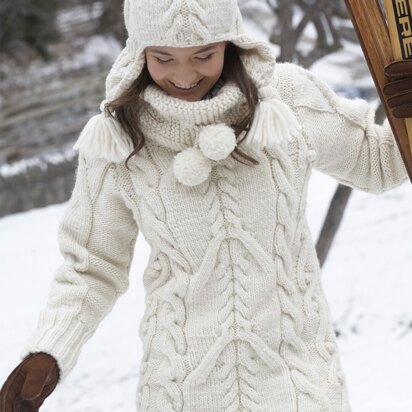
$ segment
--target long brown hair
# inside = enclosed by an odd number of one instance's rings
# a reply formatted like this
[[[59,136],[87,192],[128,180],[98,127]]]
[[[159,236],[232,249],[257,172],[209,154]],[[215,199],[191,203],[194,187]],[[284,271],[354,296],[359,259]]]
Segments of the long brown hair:
[[[139,126],[139,110],[135,109],[142,107],[144,103],[140,96],[147,86],[154,83],[152,78],[145,63],[140,75],[132,84],[127,91],[113,101],[106,103],[105,108],[106,113],[112,117],[117,119],[123,129],[130,137],[133,143],[134,150],[130,153],[125,162],[126,167],[130,170],[127,166],[129,159],[140,151],[145,142],[145,137]],[[224,64],[222,75],[225,81],[233,80],[242,92],[247,100],[248,110],[247,115],[243,118],[239,124],[229,125],[234,129],[237,141],[237,145],[231,154],[236,160],[241,161],[233,155],[236,154],[257,165],[258,161],[242,152],[237,146],[246,138],[247,133],[252,125],[258,100],[257,89],[247,72],[239,56],[242,50],[231,42],[225,48]],[[239,136],[244,131],[246,132],[242,138],[238,140]]]

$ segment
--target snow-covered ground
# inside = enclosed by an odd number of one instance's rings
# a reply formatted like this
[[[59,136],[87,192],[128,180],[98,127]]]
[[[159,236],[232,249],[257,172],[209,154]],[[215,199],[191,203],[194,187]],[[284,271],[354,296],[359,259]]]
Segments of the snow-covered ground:
[[[412,192],[410,183],[406,182],[399,187],[377,196],[358,191],[353,192],[341,227],[323,270],[322,278],[335,326],[341,333],[338,342],[342,358],[342,365],[347,377],[350,397],[354,412],[409,412],[412,408],[412,395],[410,388],[412,373],[412,311],[410,295],[412,288],[412,249],[411,245],[412,221]],[[142,234],[139,234],[130,279],[130,288],[117,302],[112,311],[102,322],[94,335],[84,347],[78,363],[67,379],[46,401],[42,410],[46,412],[130,412],[135,411],[135,398],[142,347],[138,334],[138,326],[144,310],[143,270],[148,261],[149,247]],[[10,216],[0,219],[0,361],[0,383],[20,361],[19,354],[25,341],[36,326],[38,314],[45,303],[54,270],[61,262],[56,236],[58,223],[65,209],[66,203]],[[336,181],[314,170],[309,188],[307,213],[313,237],[317,238],[329,201],[336,187]]]
[[[338,340],[343,369],[347,379],[350,399],[354,412],[408,412],[412,410],[412,394],[410,387],[412,372],[412,305],[410,297],[412,289],[412,189],[408,181],[401,186],[378,196],[358,191],[353,192],[340,229],[322,272],[322,280],[335,327],[340,333]],[[84,347],[77,365],[64,383],[46,400],[42,412],[135,412],[135,400],[142,347],[138,334],[138,328],[144,309],[144,295],[142,276],[150,251],[142,234],[138,238],[130,279],[130,287],[127,293],[120,297],[112,312],[104,319],[91,339]],[[54,271],[62,262],[57,243],[57,227],[66,207],[64,203],[10,216],[0,219],[0,386],[20,360],[19,355],[22,347],[36,327],[38,316],[46,301]],[[356,84],[369,87],[372,83],[359,49],[348,44],[343,51],[329,56],[313,66],[313,72],[332,86]],[[309,188],[307,214],[313,237],[317,239],[328,205],[336,187],[336,181],[314,170]],[[267,33],[259,33],[250,27],[255,36],[264,39]]]

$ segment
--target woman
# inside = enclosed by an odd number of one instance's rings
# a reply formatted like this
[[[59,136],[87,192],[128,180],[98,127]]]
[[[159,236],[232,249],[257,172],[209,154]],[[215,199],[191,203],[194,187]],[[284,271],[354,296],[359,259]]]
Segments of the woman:
[[[402,184],[408,177],[388,122],[381,126],[374,123],[374,113],[365,101],[340,98],[309,72],[292,63],[277,64],[268,43],[251,39],[244,33],[237,1],[151,0],[126,0],[124,11],[129,38],[106,80],[106,98],[101,105],[102,112],[89,120],[74,147],[80,151],[74,189],[59,229],[59,245],[66,262],[57,269],[46,308],[41,313],[37,329],[23,350],[21,362],[3,386],[0,396],[1,411],[37,410],[59,382],[63,382],[76,363],[83,346],[126,288],[137,235],[141,231],[151,246],[150,260],[144,274],[147,307],[139,330],[144,345],[137,399],[138,411],[252,411],[347,412],[351,410],[327,302],[320,281],[320,267],[305,216],[307,187],[313,167],[334,177],[337,181],[370,193],[381,193]],[[387,92],[394,96],[405,88],[395,81]],[[398,108],[408,102],[395,97],[390,104]]]

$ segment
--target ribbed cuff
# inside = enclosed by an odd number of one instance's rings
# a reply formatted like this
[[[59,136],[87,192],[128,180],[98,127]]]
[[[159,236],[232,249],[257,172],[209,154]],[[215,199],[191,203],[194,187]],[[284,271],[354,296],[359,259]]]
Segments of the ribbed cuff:
[[[43,318],[42,320],[43,326],[40,326],[24,346],[20,354],[22,359],[31,353],[39,352],[43,352],[52,356],[56,359],[60,372],[60,378],[59,383],[63,382],[76,364],[82,348],[85,342],[90,338],[93,333],[89,328],[87,329],[81,321],[67,317],[60,317],[62,318],[52,320],[48,322]]]

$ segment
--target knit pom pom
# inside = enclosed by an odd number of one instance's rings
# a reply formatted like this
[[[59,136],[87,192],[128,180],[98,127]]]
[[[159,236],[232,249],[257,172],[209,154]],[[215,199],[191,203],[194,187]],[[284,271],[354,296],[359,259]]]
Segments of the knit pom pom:
[[[260,101],[256,108],[254,120],[250,130],[245,139],[245,143],[247,144],[258,153],[264,147],[270,147],[285,142],[290,141],[292,135],[300,131],[301,127],[298,121],[290,108],[278,98],[277,91],[268,85],[259,89],[259,93]]]
[[[133,150],[133,146],[130,138],[125,134],[118,121],[101,113],[91,117],[81,132],[79,137],[73,147],[73,149],[82,151],[86,156],[93,158],[103,158],[111,162],[119,163],[125,160]]]
[[[177,154],[175,157],[173,166],[175,175],[178,181],[187,186],[195,186],[205,181],[208,177],[211,171],[211,160],[204,156],[202,152],[196,148],[190,147]]]
[[[237,145],[235,132],[232,128],[223,123],[215,125],[209,125],[202,128],[199,133],[198,143],[201,150],[205,156],[213,160],[221,160],[228,157]]]

